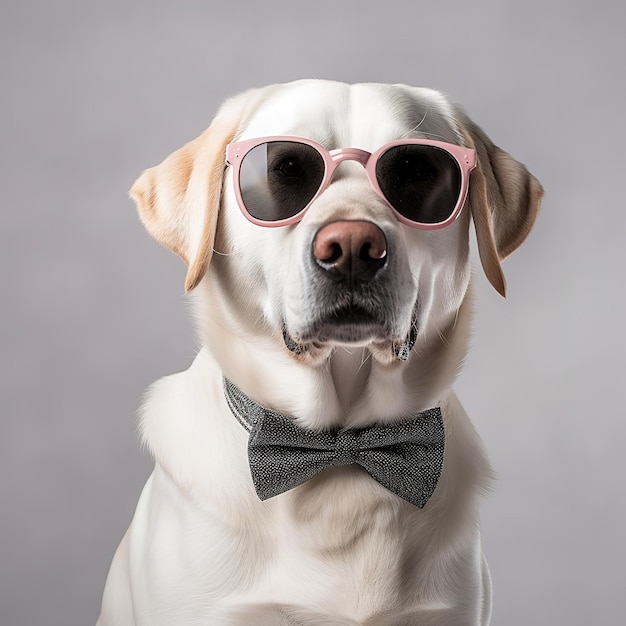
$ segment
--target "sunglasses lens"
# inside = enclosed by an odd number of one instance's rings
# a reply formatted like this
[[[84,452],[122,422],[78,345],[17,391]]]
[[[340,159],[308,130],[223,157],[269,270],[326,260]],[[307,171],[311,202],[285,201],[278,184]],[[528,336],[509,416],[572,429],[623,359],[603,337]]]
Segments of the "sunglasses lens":
[[[324,178],[325,164],[322,155],[314,148],[306,144],[290,141],[274,141],[264,143],[250,150],[244,157],[241,164],[239,184],[243,201],[247,211],[255,219],[268,222],[274,222],[291,218],[303,210],[313,198],[319,189]]]
[[[443,149],[434,146],[411,144],[392,146],[380,156],[376,165],[376,176],[381,190],[391,205],[403,216],[411,221],[423,224],[438,224],[449,218],[455,209],[461,193],[461,171],[458,163],[452,155]]]

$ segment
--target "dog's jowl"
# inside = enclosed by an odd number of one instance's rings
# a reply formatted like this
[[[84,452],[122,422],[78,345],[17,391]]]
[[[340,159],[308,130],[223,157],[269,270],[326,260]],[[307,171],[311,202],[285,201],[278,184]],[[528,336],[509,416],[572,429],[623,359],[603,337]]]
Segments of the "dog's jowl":
[[[205,132],[141,175],[130,191],[149,234],[180,256],[188,266],[185,287],[192,299],[200,349],[189,370],[155,382],[142,409],[141,436],[155,459],[155,468],[143,491],[132,522],[113,559],[105,589],[99,626],[269,625],[468,626],[490,623],[491,584],[479,537],[479,504],[490,484],[491,470],[480,440],[451,388],[466,352],[471,309],[470,228],[475,227],[481,264],[491,285],[504,296],[505,284],[500,262],[527,237],[539,209],[542,187],[526,168],[493,143],[462,110],[436,91],[397,85],[339,83],[309,80],[248,91],[226,102]]]

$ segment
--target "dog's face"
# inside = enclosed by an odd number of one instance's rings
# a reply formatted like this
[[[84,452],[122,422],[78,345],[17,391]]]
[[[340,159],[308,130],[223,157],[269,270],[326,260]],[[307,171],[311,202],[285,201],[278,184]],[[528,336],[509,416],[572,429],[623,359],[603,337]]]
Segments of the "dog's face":
[[[238,275],[235,280],[239,291],[250,293],[250,277],[263,287],[263,297],[249,298],[248,309],[255,301],[260,309],[252,313],[263,318],[274,336],[282,337],[294,356],[313,364],[325,359],[336,345],[368,346],[375,358],[387,363],[397,360],[402,347],[413,341],[414,328],[435,332],[459,307],[469,282],[467,215],[444,229],[426,231],[402,225],[384,201],[373,190],[361,164],[346,161],[337,168],[331,185],[314,201],[298,224],[277,228],[267,228],[250,223],[240,212],[234,195],[232,175],[226,174],[217,250],[237,255]],[[238,139],[278,135],[299,136],[315,140],[329,149],[352,147],[372,152],[391,140],[418,136],[458,143],[463,139],[455,129],[451,109],[437,93],[376,85],[349,86],[333,83],[306,82],[280,89],[250,116]],[[348,248],[350,236],[371,246],[379,244],[381,259],[372,259],[365,252],[364,268],[354,267],[359,256],[343,272],[332,262],[332,246],[338,239]]]
[[[351,85],[322,81],[301,81],[248,92],[228,101],[206,133],[143,174],[131,190],[146,226],[157,239],[177,252],[188,264],[187,289],[199,287],[199,322],[203,338],[220,357],[227,374],[230,362],[258,349],[279,361],[310,368],[323,367],[337,346],[368,351],[381,369],[418,371],[417,362],[428,356],[430,369],[444,368],[451,377],[464,353],[464,336],[456,342],[454,330],[469,288],[469,223],[473,215],[482,264],[495,289],[505,292],[499,261],[519,245],[530,229],[538,209],[542,188],[524,167],[491,143],[479,128],[435,91],[401,86],[371,84]],[[295,136],[315,141],[327,149],[352,148],[373,152],[391,140],[422,137],[477,149],[478,165],[470,177],[470,197],[458,219],[442,229],[424,230],[401,223],[386,202],[374,191],[363,166],[351,160],[338,165],[330,185],[312,202],[299,222],[274,229],[249,222],[238,205],[231,168],[224,165],[225,146],[233,141],[270,136]],[[447,349],[455,353],[454,358],[440,358]],[[246,349],[237,353],[236,343],[245,342]]]

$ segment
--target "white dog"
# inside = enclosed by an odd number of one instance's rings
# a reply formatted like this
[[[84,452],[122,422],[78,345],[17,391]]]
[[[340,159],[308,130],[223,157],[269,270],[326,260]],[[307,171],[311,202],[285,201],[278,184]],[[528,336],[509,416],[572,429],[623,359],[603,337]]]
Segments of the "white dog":
[[[203,134],[143,174],[130,191],[148,231],[187,262],[186,289],[193,293],[201,350],[189,370],[157,381],[150,390],[142,412],[141,433],[156,462],[129,529],[114,556],[104,594],[99,626],[268,625],[484,625],[490,621],[491,588],[478,528],[480,499],[490,484],[490,467],[479,438],[451,388],[466,351],[471,310],[469,227],[474,222],[482,265],[490,283],[504,296],[505,285],[499,262],[523,242],[537,217],[542,190],[538,181],[438,92],[399,85],[347,84],[310,80],[249,91],[228,101]]]

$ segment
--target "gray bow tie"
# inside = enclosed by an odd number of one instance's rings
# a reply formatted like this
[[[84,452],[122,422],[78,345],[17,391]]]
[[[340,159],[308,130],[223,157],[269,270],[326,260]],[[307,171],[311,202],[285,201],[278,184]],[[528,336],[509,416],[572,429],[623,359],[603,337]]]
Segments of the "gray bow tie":
[[[332,432],[306,430],[296,425],[290,417],[265,408],[249,398],[231,381],[224,379],[225,395],[232,413],[250,433],[248,448],[249,463],[255,488],[260,499],[265,500],[303,484],[327,467],[356,464],[361,466],[379,483],[405,500],[420,508],[424,506],[434,491],[442,471],[445,436],[441,413],[438,407],[421,412],[411,419],[391,425],[383,425]]]

